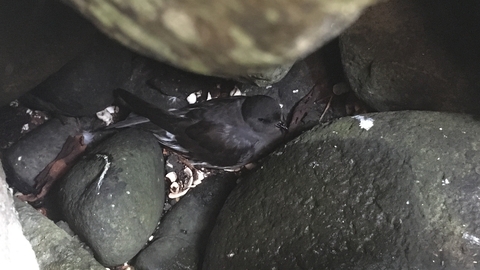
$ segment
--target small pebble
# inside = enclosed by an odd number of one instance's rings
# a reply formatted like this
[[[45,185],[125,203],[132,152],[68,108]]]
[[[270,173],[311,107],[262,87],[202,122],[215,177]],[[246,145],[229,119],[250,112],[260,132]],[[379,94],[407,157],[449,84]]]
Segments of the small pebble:
[[[350,91],[350,89],[347,83],[343,82],[339,83],[338,83],[333,86],[333,93],[336,95],[341,95],[346,93]]]

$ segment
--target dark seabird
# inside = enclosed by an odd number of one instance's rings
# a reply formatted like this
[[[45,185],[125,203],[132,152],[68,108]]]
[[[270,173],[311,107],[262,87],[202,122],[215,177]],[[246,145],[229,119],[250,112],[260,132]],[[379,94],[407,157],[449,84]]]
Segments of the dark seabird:
[[[135,125],[152,132],[161,144],[177,152],[191,160],[193,165],[199,165],[212,168],[238,168],[270,152],[282,139],[286,128],[282,121],[281,109],[277,101],[268,96],[260,95],[244,97],[240,96],[214,99],[179,109],[163,110],[150,103],[145,101],[122,89],[116,89],[115,93],[116,97],[121,99],[137,116],[128,118],[112,126],[114,128],[121,128]]]

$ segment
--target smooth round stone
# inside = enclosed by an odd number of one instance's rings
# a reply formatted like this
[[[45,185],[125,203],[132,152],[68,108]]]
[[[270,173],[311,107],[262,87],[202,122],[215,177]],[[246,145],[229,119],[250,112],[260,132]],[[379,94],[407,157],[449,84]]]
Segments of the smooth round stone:
[[[246,177],[230,195],[220,213],[207,248],[203,269],[447,269],[477,269],[480,260],[479,177],[477,169],[480,158],[480,123],[477,116],[417,111],[380,113],[339,119],[325,127],[320,126],[304,134],[270,156],[260,169]]]
[[[96,258],[103,264],[107,266],[119,265],[131,259],[142,248],[154,230],[161,215],[164,202],[164,164],[162,151],[154,136],[150,133],[134,129],[128,129],[115,135],[107,141],[97,146],[78,163],[71,170],[65,177],[60,188],[60,202],[65,217],[71,228],[94,250]]]

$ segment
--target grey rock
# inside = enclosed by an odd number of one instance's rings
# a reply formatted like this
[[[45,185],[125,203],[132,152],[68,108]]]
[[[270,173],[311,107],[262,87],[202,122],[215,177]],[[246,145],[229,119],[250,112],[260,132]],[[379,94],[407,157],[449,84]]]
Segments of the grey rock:
[[[55,1],[18,0],[20,1],[3,1],[0,13],[3,26],[0,30],[0,90],[0,107],[7,104],[33,88],[59,69],[81,52],[89,47],[92,40],[100,35],[97,29],[78,14],[62,4]]]
[[[164,270],[196,269],[200,269],[203,256],[207,242],[208,237],[215,223],[215,220],[226,198],[235,185],[236,176],[232,175],[223,174],[219,175],[214,175],[203,180],[203,183],[193,189],[177,203],[173,207],[166,215],[161,222],[159,227],[155,235],[155,239],[147,248],[140,252],[134,265],[136,269],[141,270],[166,269]]]
[[[93,120],[87,118],[81,119],[69,118],[59,119],[55,118],[48,121],[39,127],[30,132],[4,152],[3,161],[9,184],[25,194],[33,192],[35,184],[35,177],[57,156],[68,137],[81,134],[84,129],[90,129]]]
[[[113,103],[113,98],[112,91],[122,86],[132,73],[132,53],[125,48],[104,37],[100,37],[95,40],[91,47],[66,64],[61,69],[39,85],[22,98],[22,102],[33,108],[55,112],[63,115],[76,116],[94,116],[96,112],[100,111]]]
[[[373,125],[368,131],[359,126],[361,117],[340,119],[324,127],[320,126],[306,133],[272,155],[261,168],[238,185],[229,197],[219,216],[208,246],[203,269],[453,269],[477,269],[480,247],[478,243],[480,227],[478,189],[480,151],[478,140],[480,125],[477,117],[455,114],[428,112],[392,112],[364,115],[374,120]]]
[[[236,78],[241,81],[245,81],[247,83],[252,83],[260,87],[265,87],[278,82],[285,77],[292,67],[294,63],[286,63],[286,64],[268,69],[261,70],[260,72],[247,74],[247,76],[242,78]]]
[[[26,269],[37,270],[39,267],[36,257],[31,245],[25,236],[22,230],[22,226],[18,218],[18,214],[16,211],[11,190],[8,190],[8,186],[6,182],[5,177],[1,163],[0,164],[0,228],[2,228],[2,233],[0,233],[0,260],[4,269]]]
[[[246,84],[241,85],[239,89],[247,95],[268,95],[273,97],[278,100],[281,105],[282,103],[282,110],[286,116],[297,102],[309,92],[315,84],[314,72],[310,68],[306,60],[301,60],[295,64],[287,75],[283,79],[276,83],[264,86],[258,86]]]
[[[61,207],[67,222],[73,230],[94,250],[96,258],[104,265],[111,266],[122,264],[135,256],[141,249],[155,229],[163,208],[165,192],[164,187],[164,166],[162,150],[152,134],[134,129],[129,129],[120,132],[96,147],[74,166],[67,174],[62,181],[59,192]]]
[[[191,93],[201,91],[206,98],[208,92],[219,91],[219,88],[233,88],[233,82],[227,80],[222,78],[201,75],[186,71],[143,57],[136,57],[134,61],[134,70],[132,74],[123,86],[123,88],[148,101],[165,110],[184,107],[188,104],[186,100],[187,96]]]
[[[95,260],[92,254],[87,251],[78,239],[71,236],[66,232],[58,227],[50,220],[25,202],[15,199],[15,207],[19,214],[19,218],[22,225],[25,235],[32,245],[36,255],[41,270],[76,270],[80,269],[97,270],[103,270],[106,268]],[[34,269],[33,268],[11,268],[9,269]]]
[[[338,1],[316,0],[273,2],[264,0],[251,2],[210,0],[193,4],[187,1],[173,3],[160,1],[153,2],[141,7],[130,1],[87,1],[64,0],[82,13],[93,22],[105,33],[142,54],[197,73],[235,78],[261,72],[292,63],[305,56],[332,39],[358,18],[364,8],[376,2],[375,0],[360,0]]]
[[[352,88],[360,98],[375,109],[380,111],[401,110],[425,110],[459,112],[479,114],[480,90],[480,80],[478,75],[480,71],[479,54],[480,36],[471,34],[477,27],[480,11],[478,4],[475,0],[468,0],[459,5],[447,0],[433,1],[423,0],[393,0],[372,7],[355,23],[341,35],[340,41],[345,71]],[[458,42],[458,36],[464,37]]]

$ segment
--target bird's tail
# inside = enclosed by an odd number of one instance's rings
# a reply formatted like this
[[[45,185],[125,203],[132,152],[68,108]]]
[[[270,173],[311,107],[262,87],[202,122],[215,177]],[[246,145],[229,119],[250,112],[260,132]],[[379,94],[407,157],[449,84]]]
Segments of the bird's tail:
[[[127,91],[122,89],[115,89],[114,94],[115,98],[123,103],[132,111],[137,115],[130,116],[126,119],[110,126],[107,128],[122,128],[136,126],[142,129],[150,131],[157,139],[160,143],[172,149],[182,152],[189,152],[178,145],[175,135],[173,135],[175,127],[174,126],[178,120],[177,118],[169,114],[152,104],[141,99]]]
[[[116,100],[120,101],[124,105],[126,106],[132,111],[140,116],[145,117],[143,118],[139,117],[132,119],[132,122],[137,121],[145,121],[146,123],[146,118],[155,124],[170,132],[174,131],[174,124],[176,121],[175,117],[154,105],[140,98],[125,90],[121,89],[117,89],[113,92]]]

